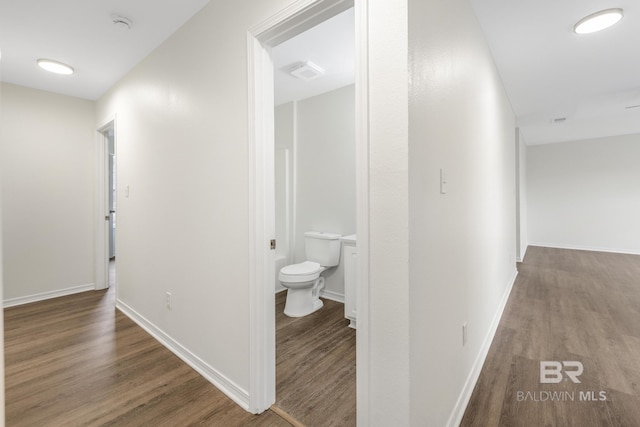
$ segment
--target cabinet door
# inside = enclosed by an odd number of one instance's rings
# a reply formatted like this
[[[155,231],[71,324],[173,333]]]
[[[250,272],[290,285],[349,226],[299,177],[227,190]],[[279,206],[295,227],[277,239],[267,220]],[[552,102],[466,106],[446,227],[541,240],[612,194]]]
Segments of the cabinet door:
[[[355,246],[346,245],[344,248],[344,257],[345,261],[344,263],[345,285],[345,317],[356,321],[356,304],[357,262],[357,254]]]

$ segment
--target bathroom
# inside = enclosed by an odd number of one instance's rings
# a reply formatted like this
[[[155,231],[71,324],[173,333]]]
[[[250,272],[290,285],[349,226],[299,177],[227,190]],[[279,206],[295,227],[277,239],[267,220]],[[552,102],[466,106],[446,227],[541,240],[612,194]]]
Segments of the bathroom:
[[[356,229],[355,218],[356,194],[355,179],[355,101],[353,43],[353,8],[274,48],[275,88],[275,192],[276,246],[275,291],[284,290],[276,277],[283,266],[305,262],[304,233],[310,231],[336,233],[345,236],[353,235]],[[321,296],[344,303],[344,274],[342,262],[337,267],[324,271],[325,285]],[[309,80],[299,79],[289,74],[288,70],[300,63],[309,60],[321,70],[318,76]]]
[[[304,233],[310,231],[336,233],[345,236],[355,233],[355,193],[354,86],[349,85],[329,92],[299,101],[289,102],[276,107],[275,113],[276,229],[276,274],[284,266],[305,261],[305,248]],[[342,262],[337,267],[324,271],[325,285],[322,295],[326,298],[344,302],[344,274]],[[275,280],[276,292],[284,289],[279,281]]]
[[[346,355],[325,355],[346,362],[344,367],[334,369],[335,375],[343,376],[347,371],[354,379],[345,389],[340,391],[345,411],[355,412],[355,330],[355,319],[345,319],[345,244],[355,253],[356,208],[355,141],[355,111],[353,9],[350,9],[299,35],[273,48],[275,89],[275,142],[274,146],[276,246],[274,288],[276,295],[276,314],[278,335],[285,325],[297,324],[299,328],[309,328],[305,334],[323,333],[331,335],[326,346],[349,341],[352,347]],[[340,250],[338,265],[320,272],[325,282],[320,294],[324,306],[309,314],[290,317],[283,315],[284,302],[288,291],[279,280],[279,273],[285,267],[305,262],[308,258],[305,249],[305,234],[312,231],[342,235],[334,243]],[[277,357],[277,376],[276,405],[286,406],[282,396],[287,394],[281,378],[283,362]],[[304,398],[298,403],[283,409],[295,416],[296,411],[304,413]],[[309,65],[307,79],[295,77],[290,71]],[[279,345],[282,336],[277,336],[279,356],[282,349]],[[317,406],[318,400],[310,398],[310,404]],[[353,397],[352,408],[348,404]],[[344,394],[353,395],[345,399]]]

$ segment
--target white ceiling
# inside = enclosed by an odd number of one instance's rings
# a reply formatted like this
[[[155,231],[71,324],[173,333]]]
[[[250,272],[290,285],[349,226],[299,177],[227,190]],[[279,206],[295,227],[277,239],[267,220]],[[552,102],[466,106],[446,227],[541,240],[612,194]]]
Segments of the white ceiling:
[[[333,90],[353,83],[355,74],[355,31],[354,10],[351,8],[293,38],[282,43],[274,48],[272,52],[274,62],[275,104],[279,105],[290,101],[303,99]],[[306,81],[292,76],[289,72],[292,66],[304,61],[310,61],[325,70],[325,74],[312,80]]]
[[[0,0],[0,47],[2,54],[0,74],[2,81],[53,92],[94,100],[98,98],[132,68],[204,6],[210,0]],[[45,72],[36,66],[36,60],[43,57],[57,60],[71,65],[76,71],[73,76],[62,76]],[[131,30],[122,30],[113,25],[111,17],[115,13],[126,17],[133,22]]]
[[[478,16],[515,112],[520,129],[528,144],[535,144],[592,138],[623,134],[640,133],[640,108],[625,108],[640,104],[640,2],[633,0],[532,0],[523,1],[502,0],[470,0]],[[579,35],[572,32],[573,25],[582,18],[597,11],[614,7],[624,8],[625,16],[617,25],[598,33]],[[553,124],[553,119],[566,117],[566,121]]]
[[[522,133],[529,144],[535,144],[634,133],[640,133],[640,108],[626,108],[640,104],[640,3],[636,0],[470,0],[479,18],[511,102]],[[2,53],[0,76],[3,81],[93,100],[98,98],[136,64],[206,4],[207,0],[0,0],[0,46]],[[353,9],[274,48],[277,103],[312,96],[353,82]],[[623,7],[625,16],[619,24],[602,32],[589,35],[576,35],[571,30],[576,21],[593,12],[610,7]],[[309,60],[328,70],[326,76],[307,82],[297,80],[284,72],[295,62]],[[41,57],[56,59],[74,66],[77,72],[71,77],[49,74],[36,67],[35,60]],[[128,17],[133,23],[132,30],[120,30],[110,23],[113,13]],[[563,123],[552,123],[555,118],[567,117]]]

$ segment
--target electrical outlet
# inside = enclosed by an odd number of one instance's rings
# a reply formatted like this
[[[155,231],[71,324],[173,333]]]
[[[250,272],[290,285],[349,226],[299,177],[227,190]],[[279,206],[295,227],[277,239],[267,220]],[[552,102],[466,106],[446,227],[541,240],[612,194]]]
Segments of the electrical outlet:
[[[467,341],[467,322],[464,322],[462,326],[462,345],[465,346]]]
[[[172,308],[172,303],[171,299],[172,295],[171,292],[166,292],[166,305],[167,309],[171,310]]]

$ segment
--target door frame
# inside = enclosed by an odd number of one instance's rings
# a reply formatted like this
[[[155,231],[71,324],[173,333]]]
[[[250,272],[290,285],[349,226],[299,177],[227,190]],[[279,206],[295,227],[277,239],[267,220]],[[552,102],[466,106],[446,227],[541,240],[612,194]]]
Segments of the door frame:
[[[108,137],[104,134],[111,128],[113,128],[114,136],[114,153],[117,146],[117,125],[116,117],[112,116],[96,129],[95,162],[95,227],[95,288],[96,290],[109,288],[109,282],[108,278],[109,270],[109,243],[110,221],[105,220],[105,216],[109,216],[108,196],[109,174],[108,166],[109,160],[109,146]]]
[[[358,322],[356,350],[357,356],[357,416],[359,425],[368,425],[369,401],[368,383],[369,357],[369,188],[369,141],[368,16],[368,0],[299,0],[250,30],[247,35],[248,86],[249,236],[249,300],[250,356],[249,411],[260,414],[275,402],[275,334],[274,251],[270,250],[269,241],[275,238],[274,169],[274,90],[271,48],[351,7],[355,8],[355,58],[356,62],[355,83],[356,101],[356,226],[358,255],[357,260],[357,302]]]

